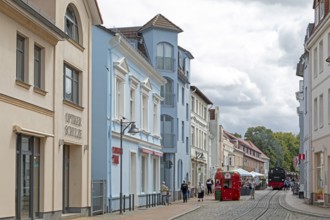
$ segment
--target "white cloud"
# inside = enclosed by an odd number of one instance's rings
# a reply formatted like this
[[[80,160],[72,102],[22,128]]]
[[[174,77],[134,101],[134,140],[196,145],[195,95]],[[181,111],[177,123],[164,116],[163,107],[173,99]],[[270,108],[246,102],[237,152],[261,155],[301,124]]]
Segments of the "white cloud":
[[[160,13],[185,31],[179,34],[179,44],[192,53],[195,58],[191,64],[191,83],[196,86],[216,105],[220,106],[222,124],[226,130],[244,135],[247,128],[261,125],[276,131],[285,131],[298,133],[298,117],[296,113],[297,102],[295,98],[295,93],[298,89],[299,78],[295,75],[295,67],[303,51],[303,44],[306,27],[313,19],[313,13],[312,4],[310,0],[209,0],[169,0],[165,1],[149,0],[98,0],[105,27],[113,27],[142,26],[157,14]]]

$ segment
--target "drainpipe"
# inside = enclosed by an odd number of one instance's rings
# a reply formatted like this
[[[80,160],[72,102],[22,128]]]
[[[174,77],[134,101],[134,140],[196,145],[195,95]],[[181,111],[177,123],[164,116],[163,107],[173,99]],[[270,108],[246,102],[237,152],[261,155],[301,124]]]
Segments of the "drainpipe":
[[[108,48],[108,56],[106,70],[107,68],[107,122],[107,148],[109,156],[107,162],[108,160],[108,172],[107,183],[107,187],[109,194],[107,207],[108,207],[110,214],[112,211],[112,188],[110,182],[112,174],[111,170],[112,164],[112,133],[112,128],[111,130],[112,124],[112,85],[113,67],[112,54],[112,50],[119,45],[121,41],[121,37],[119,35],[118,41],[113,45]],[[111,39],[108,44],[111,45]],[[118,35],[116,33],[116,35],[114,38]]]

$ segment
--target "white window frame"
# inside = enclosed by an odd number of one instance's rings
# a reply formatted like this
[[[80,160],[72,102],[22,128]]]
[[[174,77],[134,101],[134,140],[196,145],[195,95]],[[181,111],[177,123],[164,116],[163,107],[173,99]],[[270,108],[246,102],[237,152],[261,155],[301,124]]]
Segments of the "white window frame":
[[[136,98],[138,86],[140,82],[139,81],[135,76],[131,75],[130,76],[130,105],[129,103],[130,119],[132,121],[136,121],[136,115],[137,109],[136,111],[137,105]]]
[[[324,125],[324,106],[323,99],[323,95],[322,93],[319,97],[319,126],[321,129]]]
[[[323,48],[323,41],[320,41],[319,44],[319,55],[318,59],[319,65],[319,73],[322,73],[324,68]]]
[[[146,154],[142,154],[141,157],[141,193],[147,193],[148,187],[148,155]]]
[[[127,118],[126,114],[125,97],[125,87],[127,74],[129,73],[129,69],[126,60],[127,59],[123,57],[118,60],[114,62],[114,73],[115,77],[114,82],[114,118],[118,120],[123,118],[123,117]]]
[[[313,116],[314,120],[314,130],[317,130],[318,128],[318,107],[317,98],[314,98],[314,112]]]
[[[28,62],[28,54],[29,46],[28,48],[29,43],[27,38],[24,36],[20,34],[17,34],[16,39],[16,79],[22,82],[28,83],[28,70],[27,66]],[[21,42],[21,46],[19,48],[19,42]],[[19,57],[20,57],[20,61],[18,61]]]

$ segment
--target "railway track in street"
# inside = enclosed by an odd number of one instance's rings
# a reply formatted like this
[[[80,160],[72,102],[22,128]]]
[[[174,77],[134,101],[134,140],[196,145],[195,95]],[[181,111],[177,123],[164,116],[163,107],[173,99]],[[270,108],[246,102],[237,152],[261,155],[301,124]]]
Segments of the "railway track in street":
[[[238,201],[232,201],[210,202],[203,204],[201,208],[196,210],[192,212],[179,217],[174,219],[181,220],[188,220],[201,219],[206,220],[210,219],[237,220],[279,220],[277,219],[286,220],[310,220],[329,219],[329,217],[325,217],[319,216],[313,214],[303,213],[289,207],[285,207],[286,203],[280,202],[286,196],[284,191],[278,190],[266,190],[255,194],[257,195],[255,201],[247,197]]]

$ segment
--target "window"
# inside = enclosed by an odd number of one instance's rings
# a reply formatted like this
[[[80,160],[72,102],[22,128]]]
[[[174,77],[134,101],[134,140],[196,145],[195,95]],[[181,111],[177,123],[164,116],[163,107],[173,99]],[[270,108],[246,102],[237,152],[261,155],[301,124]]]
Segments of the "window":
[[[323,104],[323,95],[322,93],[319,97],[319,125],[321,129],[323,126],[324,115]]]
[[[44,66],[42,54],[43,53],[43,49],[40,47],[36,45],[34,47],[34,87],[41,89],[44,89],[43,76],[44,78],[43,69]]]
[[[319,73],[322,73],[323,71],[323,63],[324,65],[323,56],[323,42],[322,40],[319,44],[319,59],[318,57],[319,65]]]
[[[320,21],[324,16],[324,0],[320,0],[319,7],[320,8],[319,11],[320,17]]]
[[[189,58],[185,58],[184,61],[184,71],[187,78],[189,79],[189,66],[190,62],[189,64]]]
[[[190,138],[186,137],[186,155],[189,155],[189,139]]]
[[[195,97],[192,96],[191,99],[191,111],[194,112],[195,112]]]
[[[159,176],[159,171],[158,173],[159,165],[158,167],[159,161],[158,163],[159,159],[157,158],[153,158],[153,191],[156,192],[158,191],[159,187],[159,182],[158,184]]]
[[[191,138],[192,144],[191,142],[192,146],[195,146],[195,127],[193,126],[191,126]]]
[[[328,89],[328,123],[330,123],[330,89]]]
[[[190,104],[186,103],[186,121],[189,121],[189,105]]]
[[[317,102],[317,98],[315,98],[314,101],[314,115],[313,113],[314,117],[314,130],[317,130],[318,126],[318,116],[317,118],[318,114],[318,109]]]
[[[153,123],[154,121],[153,128],[153,132],[154,134],[158,134],[158,120],[159,122],[158,118],[159,120],[158,115],[158,104],[155,104],[154,102],[153,115]]]
[[[170,44],[166,43],[159,43],[157,46],[157,52],[156,63],[157,69],[172,71],[174,70],[174,65],[173,52],[173,48]]]
[[[330,57],[330,33],[328,33],[327,42],[328,40],[328,46],[327,57]]]
[[[182,130],[181,139],[184,144],[184,133],[185,135],[184,128],[184,121],[182,121],[182,125],[181,130]]]
[[[130,93],[130,119],[131,121],[135,121],[135,89],[131,88]]]
[[[167,147],[174,147],[174,140],[175,136],[173,133],[174,124],[173,119],[171,116],[167,115],[162,115],[161,118],[161,132],[162,140],[161,138],[162,144],[162,146]]]
[[[316,182],[318,190],[324,188],[325,181],[325,177],[324,166],[325,168],[324,159],[324,152],[320,152],[315,154],[316,168],[316,177],[317,181]]]
[[[72,5],[69,5],[67,8],[65,16],[65,32],[70,38],[79,43],[79,32],[78,25],[75,13],[73,8]]]
[[[142,128],[143,130],[148,131],[148,116],[149,112],[148,107],[149,109],[148,104],[148,96],[147,96],[144,94],[142,94],[142,109],[141,118]]]
[[[179,83],[177,83],[177,102],[179,102],[179,100],[180,94],[179,96],[180,93],[180,89],[179,91],[180,86],[179,88]]]
[[[79,93],[80,89],[79,86],[80,82],[79,78],[79,74],[77,70],[75,70],[67,65],[64,65],[64,99],[74,103],[78,105],[80,104],[79,100],[80,96]]]
[[[25,56],[27,55],[26,51],[27,51],[25,47],[26,47],[26,39],[23,37],[19,35],[17,35],[16,60],[16,79],[24,82],[27,81],[26,76],[26,61]]]
[[[314,50],[313,57],[313,65],[314,77],[317,77],[318,71],[318,65],[317,67],[318,63],[317,65],[318,58],[317,60],[318,53],[317,46]]]
[[[148,168],[147,167],[147,157],[146,155],[142,155],[141,160],[141,192],[146,192],[147,188],[147,181],[148,177],[147,172]]]
[[[315,13],[314,16],[315,21],[315,25],[317,25],[319,22],[319,8],[317,5],[314,12]]]
[[[165,77],[165,78],[167,81],[167,83],[163,86],[161,88],[161,96],[165,99],[162,102],[162,104],[172,106],[174,104],[173,93],[173,80],[172,80],[169,78]]]
[[[185,94],[184,89],[186,88],[182,87],[182,95],[181,93],[182,99],[182,105],[184,105],[185,101],[185,97],[184,99]]]
[[[124,110],[124,82],[120,77],[116,77],[115,80],[116,80],[115,85],[115,118],[120,119],[118,118],[122,118],[125,115]]]
[[[308,100],[307,99],[308,95],[307,91],[308,93],[307,87],[305,87],[304,98],[305,110],[305,114],[307,114],[308,110]],[[330,112],[329,111],[329,116],[330,116]],[[330,117],[329,118],[329,123],[330,121]]]

